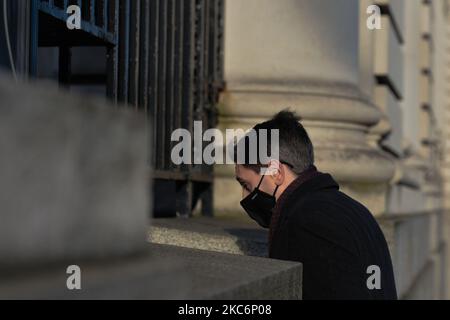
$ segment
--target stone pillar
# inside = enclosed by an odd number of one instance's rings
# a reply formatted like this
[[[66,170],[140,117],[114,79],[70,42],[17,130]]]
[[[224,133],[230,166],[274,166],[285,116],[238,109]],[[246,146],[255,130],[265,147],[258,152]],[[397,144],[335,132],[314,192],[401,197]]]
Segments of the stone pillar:
[[[444,183],[444,207],[448,210],[450,210],[450,127],[447,125],[443,127],[443,135],[442,133],[443,141],[443,150],[444,154],[443,159],[443,167],[442,167]],[[444,109],[443,114],[443,118],[444,122],[448,124],[450,121],[450,104],[448,100],[450,96],[450,57],[450,53],[448,50],[446,58],[444,72],[447,79],[445,94],[446,101],[443,104]],[[447,22],[446,32],[447,42],[446,40],[447,47],[447,51],[450,47],[450,21]]]
[[[379,214],[385,210],[385,194],[387,186],[394,174],[395,164],[373,144],[368,143],[368,130],[380,121],[381,113],[372,103],[368,83],[370,75],[364,63],[372,63],[370,58],[363,58],[362,54],[371,52],[362,49],[359,39],[360,19],[360,9],[358,0],[337,1],[317,0],[247,0],[243,1],[227,1],[225,12],[225,70],[226,90],[221,97],[220,116],[220,128],[248,128],[259,122],[267,119],[282,109],[289,108],[299,114],[314,143],[316,154],[316,164],[321,171],[330,172],[340,183],[344,191],[355,197],[371,209],[374,214]],[[218,166],[215,188],[215,213],[240,212],[239,203],[241,191],[233,176],[234,168],[230,166]]]
[[[443,230],[446,243],[446,250],[445,255],[443,258],[444,270],[445,298],[450,300],[450,244],[449,246],[450,232],[450,128],[448,124],[450,121],[450,105],[449,101],[450,91],[450,50],[450,2],[447,1],[446,21],[445,32],[443,33],[444,41],[443,40],[446,55],[443,61],[442,75],[445,82],[444,88],[444,93],[442,97],[442,116],[443,124],[442,141],[443,157],[442,162],[443,194],[444,220],[444,225]]]

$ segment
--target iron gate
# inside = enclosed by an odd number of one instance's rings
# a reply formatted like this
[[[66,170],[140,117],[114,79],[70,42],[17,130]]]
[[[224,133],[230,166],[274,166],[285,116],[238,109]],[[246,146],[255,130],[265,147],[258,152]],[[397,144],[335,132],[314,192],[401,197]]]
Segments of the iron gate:
[[[69,86],[73,83],[105,83],[108,97],[114,102],[128,105],[147,117],[152,125],[152,155],[151,164],[154,169],[156,215],[172,215],[189,216],[197,201],[201,200],[203,215],[212,215],[212,196],[213,168],[206,165],[174,165],[170,158],[172,144],[170,140],[171,133],[178,128],[184,128],[192,132],[194,120],[202,120],[204,129],[216,126],[216,105],[219,93],[223,86],[223,0],[32,0],[31,17],[30,74],[35,76],[38,62],[38,46],[50,46],[59,47],[59,83]],[[107,48],[107,70],[105,75],[80,76],[71,73],[71,49],[78,46],[103,46]],[[66,8],[71,4],[79,5],[82,14],[81,30],[67,30],[65,23],[67,17]],[[173,207],[169,208],[158,205],[164,201]]]

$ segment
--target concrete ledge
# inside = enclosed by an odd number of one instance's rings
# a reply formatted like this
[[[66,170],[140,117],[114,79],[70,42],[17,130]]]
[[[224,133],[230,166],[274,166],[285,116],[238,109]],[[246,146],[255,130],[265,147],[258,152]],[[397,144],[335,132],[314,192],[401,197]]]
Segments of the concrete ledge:
[[[161,245],[153,245],[153,255],[162,259],[170,259],[183,257],[184,271],[194,282],[189,298],[212,299],[301,299],[302,291],[302,265],[299,263],[256,257],[229,254],[223,253]]]
[[[0,275],[0,299],[166,299],[301,299],[302,267],[299,263],[205,251],[164,245],[149,244],[149,254],[126,259],[93,263],[79,263],[82,273],[82,291],[69,291],[66,287],[67,274],[65,274],[66,266],[57,266],[45,271],[37,271],[33,274],[23,275]]]
[[[267,245],[268,234],[266,230],[259,228],[256,224],[237,221],[233,221],[208,218],[194,218],[190,219],[157,219],[153,220],[148,239],[150,243],[164,244],[190,248],[243,255],[266,257],[268,252]]]

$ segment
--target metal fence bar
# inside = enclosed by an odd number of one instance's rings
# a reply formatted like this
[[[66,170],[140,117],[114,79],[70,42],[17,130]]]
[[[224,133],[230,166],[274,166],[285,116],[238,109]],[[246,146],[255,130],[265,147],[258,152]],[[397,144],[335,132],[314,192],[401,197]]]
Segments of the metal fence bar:
[[[91,25],[95,25],[96,23],[95,10],[96,4],[96,0],[91,0],[90,5],[90,23]]]
[[[175,4],[173,0],[167,0],[167,21],[166,25],[167,33],[166,38],[167,42],[166,53],[167,51],[166,68],[166,84],[165,101],[166,105],[165,126],[167,132],[167,136],[164,147],[165,161],[165,169],[173,169],[174,167],[170,157],[171,146],[170,135],[174,129],[174,98],[173,100],[174,92],[174,73],[175,57],[174,53],[176,28],[175,23]]]
[[[102,29],[105,34],[108,32],[108,8],[111,1],[115,1],[113,0],[101,0],[102,2],[102,22],[103,22],[101,26]]]
[[[117,94],[118,90],[118,63],[119,49],[118,45],[109,45],[107,48],[107,95],[114,104],[116,105],[118,96]],[[119,17],[118,8],[118,0],[109,0],[109,5],[114,7],[111,11],[113,15],[109,18],[112,19],[113,28],[113,32],[115,40],[115,43],[117,43],[118,33],[118,21]],[[104,24],[107,25],[108,20],[104,20]],[[105,1],[103,6],[107,7]]]
[[[129,103],[136,108],[138,104],[139,88],[139,59],[140,37],[140,18],[141,16],[140,11],[141,5],[140,0],[131,0],[130,25],[130,47],[129,51],[130,57],[129,77],[130,75],[129,84]]]
[[[148,117],[152,124],[155,124],[159,110],[157,92],[158,94],[158,74],[159,70],[158,66],[159,46],[159,0],[155,0],[150,2],[150,13],[149,20],[150,18],[149,45],[149,79],[148,102]],[[157,125],[152,125],[152,146],[155,147],[158,136]],[[156,151],[152,153],[151,163],[153,167],[156,167],[157,155]]]
[[[166,139],[170,139],[166,127],[166,102],[165,98],[167,81],[166,82],[167,72],[167,17],[167,1],[160,1],[159,9],[159,27],[158,46],[159,50],[158,55],[158,65],[159,69],[158,76],[158,92],[157,96],[158,112],[156,120],[157,131],[158,137],[156,147],[156,151],[159,156],[156,163],[157,167],[163,169],[167,169],[167,162],[171,160],[167,158],[164,148]]]
[[[38,43],[39,39],[38,35],[39,31],[39,10],[40,0],[31,0],[30,17],[31,22],[30,23],[30,48],[29,69],[30,77],[33,78],[37,76],[37,70],[38,48]]]
[[[129,61],[130,57],[129,53],[130,41],[130,2],[135,0],[120,0],[119,5],[119,32],[118,36],[119,54],[118,79],[118,101],[122,103],[128,103],[129,70]]]
[[[141,0],[141,8],[140,12],[141,16],[140,23],[140,41],[139,50],[140,48],[139,57],[140,66],[139,73],[139,99],[138,108],[143,110],[146,112],[148,109],[148,91],[149,87],[148,83],[149,73],[148,75],[149,53],[149,45],[150,23],[149,19],[150,11],[150,0]]]
[[[176,128],[182,128],[183,126],[182,115],[183,91],[183,87],[186,85],[183,81],[183,64],[185,63],[184,56],[184,36],[183,38],[184,30],[184,0],[175,0],[175,23],[176,29],[174,43],[174,103],[174,107],[173,114],[174,119],[173,123]]]

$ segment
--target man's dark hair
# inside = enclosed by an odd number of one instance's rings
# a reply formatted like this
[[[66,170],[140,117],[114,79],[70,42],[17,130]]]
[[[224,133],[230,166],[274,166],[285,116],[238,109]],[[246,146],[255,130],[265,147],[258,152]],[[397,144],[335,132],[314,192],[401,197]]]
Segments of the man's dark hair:
[[[288,165],[294,173],[299,174],[307,169],[314,164],[314,152],[313,145],[306,131],[300,122],[300,118],[295,113],[288,110],[283,110],[277,114],[270,120],[256,125],[253,129],[256,133],[257,141],[258,159],[256,164],[249,161],[250,157],[249,138],[248,134],[238,141],[234,148],[235,162],[237,162],[237,152],[239,143],[245,143],[245,159],[243,165],[257,172],[265,165],[259,159],[259,145],[260,129],[267,130],[267,150],[271,150],[271,136],[270,134],[272,129],[279,129],[279,161]]]

